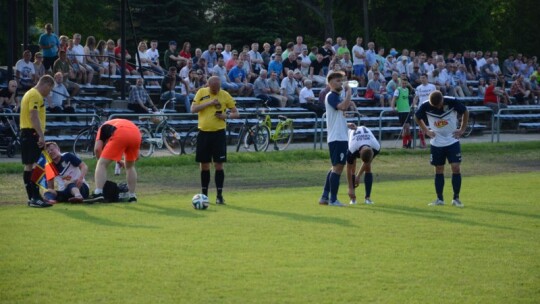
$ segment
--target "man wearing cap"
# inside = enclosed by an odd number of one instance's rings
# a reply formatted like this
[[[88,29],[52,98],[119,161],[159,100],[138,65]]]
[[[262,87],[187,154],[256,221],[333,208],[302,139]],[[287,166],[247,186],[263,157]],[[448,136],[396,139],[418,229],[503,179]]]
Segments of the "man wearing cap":
[[[169,49],[165,52],[164,56],[164,60],[165,70],[169,70],[171,66],[172,66],[176,67],[180,61],[185,60],[183,57],[175,55],[176,54],[177,42],[173,40],[169,42]]]
[[[55,33],[52,32],[53,30],[52,24],[48,23],[45,26],[45,33],[41,34],[39,38],[39,46],[42,51],[44,59],[43,65],[47,71],[51,68],[58,57],[58,48],[60,43],[58,38]]]

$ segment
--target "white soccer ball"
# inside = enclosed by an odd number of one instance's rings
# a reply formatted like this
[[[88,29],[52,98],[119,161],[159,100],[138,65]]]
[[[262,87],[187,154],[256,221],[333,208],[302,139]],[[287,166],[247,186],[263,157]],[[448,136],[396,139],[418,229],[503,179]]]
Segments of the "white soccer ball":
[[[193,196],[192,201],[192,205],[194,209],[201,210],[207,209],[209,205],[209,201],[207,196],[203,194],[197,194]]]

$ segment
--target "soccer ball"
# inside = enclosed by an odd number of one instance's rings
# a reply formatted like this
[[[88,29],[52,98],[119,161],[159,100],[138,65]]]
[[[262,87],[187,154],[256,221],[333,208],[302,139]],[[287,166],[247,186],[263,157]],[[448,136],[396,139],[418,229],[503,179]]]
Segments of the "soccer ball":
[[[209,205],[209,201],[207,196],[203,194],[197,194],[193,196],[192,201],[192,205],[194,209],[201,210],[207,209]]]

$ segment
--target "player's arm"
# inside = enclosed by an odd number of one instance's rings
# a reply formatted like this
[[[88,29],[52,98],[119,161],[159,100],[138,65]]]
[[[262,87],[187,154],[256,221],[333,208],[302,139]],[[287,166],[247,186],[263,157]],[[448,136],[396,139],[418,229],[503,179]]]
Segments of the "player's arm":
[[[83,184],[83,181],[88,171],[88,167],[87,166],[84,162],[80,161],[82,162],[78,166],[81,172],[80,176],[79,177],[76,182],[76,186],[80,189]]]
[[[427,135],[431,138],[435,137],[435,133],[431,130],[429,130],[423,120],[418,118],[416,114],[415,114],[414,118],[416,123],[422,131],[423,133]]]
[[[348,193],[349,197],[352,201],[356,199],[355,190],[355,185],[356,183],[354,174],[356,170],[356,159],[357,158],[353,157],[355,159],[351,162],[350,163],[348,159],[346,168],[348,185]]]
[[[337,109],[339,110],[346,111],[348,110],[352,102],[351,95],[351,89],[347,82],[344,87],[344,88],[346,91],[344,100],[337,105]]]
[[[455,138],[460,138],[463,133],[464,133],[466,129],[468,124],[469,113],[470,112],[466,109],[462,116],[460,128],[455,131],[453,135],[454,135]]]

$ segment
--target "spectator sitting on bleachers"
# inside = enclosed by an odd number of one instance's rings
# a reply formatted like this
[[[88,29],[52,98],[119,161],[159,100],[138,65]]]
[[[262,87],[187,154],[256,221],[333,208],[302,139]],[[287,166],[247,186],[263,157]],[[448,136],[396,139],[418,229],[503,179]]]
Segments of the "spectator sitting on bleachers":
[[[308,110],[316,113],[320,118],[325,111],[324,104],[321,108],[317,98],[314,95],[312,88],[312,81],[308,79],[304,81],[304,87],[300,91],[299,95],[299,99],[300,107],[304,108]]]
[[[276,38],[275,37],[274,42],[271,46],[270,51],[271,54],[274,54],[276,52],[276,48],[278,47],[281,48],[281,40],[280,38]]]
[[[509,80],[513,78],[513,77],[516,73],[514,65],[514,58],[513,54],[509,54],[507,59],[504,60],[502,70],[503,75],[505,76],[507,80]]]
[[[158,75],[163,75],[167,72],[161,67],[159,59],[159,50],[157,49],[158,45],[158,41],[156,40],[152,40],[150,44],[150,47],[146,52],[147,57],[151,60],[151,64],[150,65],[153,72]]]
[[[84,49],[86,63],[89,66],[95,71],[93,72],[98,72],[99,74],[103,74],[104,70],[102,66],[100,64],[99,59],[98,61],[99,52],[96,48],[96,41],[94,37],[92,36],[88,36],[86,42]]]
[[[304,49],[307,49],[307,45],[303,43],[303,36],[299,35],[296,38],[296,43],[293,47],[293,52],[298,56],[302,53]]]
[[[31,61],[32,53],[28,50],[23,51],[23,58],[17,61],[15,65],[16,79],[18,83],[18,87],[24,90],[27,90],[31,88],[35,85],[36,81],[34,65]]]
[[[347,53],[349,54],[349,58],[350,56],[350,51],[347,45],[347,43],[348,43],[346,39],[342,39],[337,50],[336,49],[337,58],[338,56],[341,60],[342,59],[344,54]]]
[[[483,99],[485,95],[485,93],[487,86],[484,78],[480,78],[478,81],[477,92],[477,97]]]
[[[67,58],[69,61],[69,63],[73,70],[74,75],[73,79],[78,83],[82,84],[86,83],[86,70],[77,63],[73,63],[78,59],[76,59],[76,55],[73,49],[73,39],[69,39],[68,41],[68,45],[66,53],[67,54]]]
[[[41,52],[36,52],[38,53],[35,53],[33,65],[34,65],[35,75],[36,79],[38,79],[42,77],[42,76],[46,74],[46,70],[44,65],[43,62],[43,56]]]
[[[109,70],[109,75],[115,75],[119,72],[114,55],[115,43],[112,39],[108,39],[106,43],[106,47],[102,55],[103,60],[102,64],[104,68]]]
[[[145,75],[149,76],[153,76],[155,75],[153,71],[154,70],[152,66],[153,64],[146,52],[147,50],[147,45],[145,41],[141,41],[138,46],[138,56],[136,56],[137,68]],[[152,85],[158,85],[160,84],[156,81],[150,81],[149,84]]]
[[[496,87],[497,82],[496,78],[489,78],[489,86],[485,89],[485,93],[483,101],[483,105],[491,108],[495,114],[501,108],[506,108],[508,104],[508,100],[505,98],[501,89]]]
[[[397,64],[396,61],[395,57],[393,55],[389,54],[386,58],[383,69],[384,72],[381,74],[383,74],[385,79],[389,79],[391,78],[393,73],[396,72],[397,74],[398,70],[396,64]],[[380,73],[380,68],[379,71]],[[369,78],[368,81],[370,80]]]
[[[125,51],[125,56],[126,62],[125,71],[126,75],[139,75],[139,74],[136,70],[136,69],[127,61],[132,59],[132,58],[127,49],[127,47]],[[121,58],[121,50],[122,48],[121,39],[117,39],[117,45],[114,49],[114,57],[115,55],[117,65],[122,69]]]
[[[249,83],[247,79],[247,75],[244,69],[244,61],[240,59],[237,63],[237,65],[230,70],[228,74],[228,78],[237,86],[238,94],[240,96],[251,96],[253,88],[252,84]]]
[[[144,79],[139,77],[136,81],[136,85],[132,87],[129,93],[128,104],[128,108],[136,113],[141,113],[158,112],[157,107],[153,103],[148,93],[144,87]]]
[[[184,42],[182,48],[179,53],[179,56],[184,58],[187,59],[191,59],[192,55],[191,54],[191,44],[189,41],[185,41],[187,42]],[[201,53],[202,55],[202,52]]]
[[[418,65],[414,65],[413,67],[413,71],[410,73],[409,78],[409,82],[413,88],[415,88],[421,84],[420,75],[421,77],[420,71],[419,73],[420,66]]]
[[[447,80],[450,84],[451,88],[452,86],[454,90],[455,97],[463,97],[465,96],[461,86],[460,87],[459,79],[456,73],[457,69],[457,63],[447,64]]]
[[[170,99],[175,98],[177,103],[183,102],[186,107],[186,112],[189,113],[190,111],[190,103],[187,96],[188,86],[177,74],[177,70],[175,66],[171,66],[169,69],[168,74],[164,76],[161,85],[161,92],[160,99],[163,103]],[[185,94],[176,93],[175,89],[177,85],[186,86]]]
[[[283,62],[283,69],[282,73],[283,77],[286,77],[288,75],[288,71],[294,71],[294,70],[299,68],[299,67],[296,60],[296,55],[294,52],[290,52],[289,51],[288,56]]]
[[[485,64],[480,68],[480,74],[482,78],[486,79],[495,78],[497,74],[493,71],[493,66],[492,68],[493,61],[490,57],[489,59],[487,59]]]
[[[476,62],[476,69],[477,75],[480,75],[482,70],[481,69],[487,62],[485,58],[483,57],[483,53],[482,51],[478,51],[476,52],[476,56],[474,59]]]
[[[206,60],[206,64],[207,62],[208,69],[212,69],[215,64],[217,63],[217,59],[216,48],[214,44],[210,44],[208,47],[208,49],[203,52],[201,56],[201,58],[207,59]]]
[[[217,63],[212,70],[212,75],[215,76],[219,77],[221,84],[221,89],[225,90],[231,94],[236,94],[240,86],[233,82],[229,79],[227,71],[224,64],[224,59],[223,57],[219,57]]]
[[[192,60],[194,65],[197,64],[199,59],[202,58],[202,50],[200,48],[196,48],[194,54],[195,55],[191,58]]]
[[[47,97],[48,105],[47,111],[51,113],[58,114],[74,114],[75,111],[70,102],[70,96],[67,89],[64,85],[63,75],[61,71],[54,74],[55,85],[51,91],[51,94]],[[77,117],[70,117],[70,121],[77,121]],[[62,117],[58,117],[57,120],[62,121]]]
[[[275,72],[277,75],[278,80],[281,80],[282,78],[283,65],[282,60],[281,54],[275,54],[274,59],[273,58],[269,64],[268,72],[270,73]]]
[[[262,100],[264,104],[268,105],[272,103],[272,98],[270,97],[271,91],[269,83],[267,81],[267,70],[263,69],[259,72],[259,77],[255,80],[254,84],[253,93],[254,91],[254,96]]]
[[[315,83],[320,87],[325,85],[326,83],[326,79],[324,76],[324,59],[322,54],[318,53],[316,56],[316,60],[312,61],[309,70],[310,70],[309,74],[309,78],[311,79],[313,83]]]
[[[243,68],[246,75],[247,82],[251,85],[255,80],[258,76],[254,71],[253,71],[250,57],[248,54],[249,50],[247,49],[250,48],[246,46],[244,51],[242,51],[239,55],[239,60],[240,60],[244,62],[242,69]]]
[[[17,95],[17,84],[16,80],[10,80],[8,83],[8,87],[4,89],[0,89],[0,112],[8,110],[10,112],[19,112],[19,108],[20,104]]]
[[[281,107],[285,107],[287,103],[287,97],[284,96],[280,94],[281,90],[281,87],[278,78],[278,74],[274,71],[270,72],[270,76],[266,81],[270,89],[270,93],[268,95],[271,97],[272,101],[267,105],[270,106]]]
[[[391,100],[392,99],[394,95],[394,91],[400,86],[400,82],[399,75],[397,72],[393,72],[392,74],[392,78],[387,82],[386,89],[387,96],[386,97],[387,100]]]
[[[287,75],[281,82],[280,89],[281,87],[281,94],[287,98],[287,106],[292,106],[298,103],[299,101],[299,93],[300,91],[297,80],[295,79],[293,70],[289,70]]]
[[[328,70],[329,65],[335,54],[335,52],[332,46],[332,41],[329,37],[323,46],[319,48],[318,53],[322,55],[323,57],[323,64],[322,72],[323,77],[326,77]]]
[[[445,96],[456,96],[455,90],[453,86],[451,84],[447,69],[446,70],[444,62],[438,62],[437,65],[437,69],[433,72],[434,83],[436,86],[438,90],[440,90],[444,97]]]
[[[70,57],[73,65],[78,65],[78,67],[81,72],[84,75],[82,79],[86,84],[91,84],[93,79],[94,73],[94,69],[90,65],[86,64],[87,61],[85,55],[84,47],[80,44],[81,40],[81,35],[76,32],[73,36],[73,42],[72,51],[74,56]]]
[[[350,59],[350,54],[349,52],[345,52],[344,54],[343,52],[342,58],[339,62],[342,68],[346,75],[347,79],[352,79],[353,74],[352,76],[353,65],[352,61]]]
[[[380,74],[378,70],[374,70],[376,71],[373,71],[373,79],[369,81],[366,87],[367,91],[371,90],[373,95],[372,99],[376,101],[378,101],[380,106],[383,107],[385,106],[385,95],[381,94],[382,90],[382,86],[381,82],[379,78]]]
[[[520,53],[518,53],[513,61],[513,64],[515,73],[514,77],[516,77],[520,70],[523,63],[522,58],[523,60],[523,55]]]
[[[227,63],[232,57],[232,47],[230,43],[225,43],[224,46],[224,50],[222,51],[222,55],[224,59],[225,63]]]
[[[538,104],[538,103],[540,100],[540,86],[537,81],[538,77],[538,76],[534,74],[530,76],[531,95],[531,102],[534,104]]]
[[[276,55],[280,55],[280,56],[283,61],[283,55],[282,48],[281,46],[277,46],[271,56],[271,60],[274,60]]]
[[[193,69],[202,70],[206,78],[208,78],[210,74],[206,64],[206,60],[205,58],[201,58],[196,62],[198,63],[193,63]]]
[[[68,43],[69,38],[67,36],[63,35],[62,34],[59,38],[59,45],[58,49],[59,51],[62,50],[67,51]]]
[[[179,72],[179,76],[183,79],[189,77],[189,72],[194,69],[193,67],[193,63],[191,59],[187,59],[186,64]]]
[[[456,76],[456,82],[461,88],[465,96],[472,96],[472,88],[470,88],[467,84],[468,77],[466,68],[464,64],[458,64],[458,69],[455,74]]]
[[[259,48],[259,44],[255,42],[251,44],[251,50],[246,54],[249,56],[250,64],[251,71],[256,74],[259,75],[260,71],[263,67],[264,63],[264,61],[261,54],[260,54],[258,50]]]
[[[186,58],[176,54],[177,45],[177,41],[172,40],[170,41],[169,42],[169,48],[165,51],[164,56],[164,66],[165,70],[169,70],[172,65],[177,69],[179,65],[178,62],[181,61],[186,60]]]
[[[292,42],[288,42],[286,46],[286,49],[283,51],[282,56],[284,62],[289,58],[289,54],[292,53],[294,54],[294,43]],[[286,77],[286,74],[285,75]]]
[[[510,95],[513,96],[518,104],[524,104],[528,105],[529,103],[529,99],[531,99],[531,93],[528,89],[527,91],[524,86],[523,75],[519,74],[518,73],[512,85],[510,91]]]
[[[308,77],[309,75],[309,71],[311,63],[312,62],[309,55],[308,54],[308,49],[306,48],[304,49],[303,49],[301,54],[299,55],[298,59],[300,59],[300,65],[303,76]]]
[[[235,50],[234,49],[231,53],[231,57],[228,61],[227,59],[225,66],[228,73],[233,67],[237,65],[238,57],[238,52]]]
[[[80,88],[78,84],[69,80],[70,78],[74,78],[76,77],[71,65],[68,59],[65,51],[61,49],[59,52],[59,58],[54,62],[52,70],[54,74],[61,72],[63,76],[64,85],[68,90],[68,92],[71,92],[71,95],[74,96],[78,95]]]
[[[271,59],[270,47],[271,47],[269,43],[264,43],[263,46],[263,51],[261,52],[261,56],[263,60],[263,63],[264,69],[267,69]],[[225,62],[227,62],[226,60]]]

